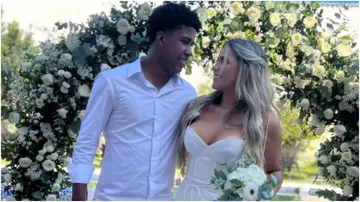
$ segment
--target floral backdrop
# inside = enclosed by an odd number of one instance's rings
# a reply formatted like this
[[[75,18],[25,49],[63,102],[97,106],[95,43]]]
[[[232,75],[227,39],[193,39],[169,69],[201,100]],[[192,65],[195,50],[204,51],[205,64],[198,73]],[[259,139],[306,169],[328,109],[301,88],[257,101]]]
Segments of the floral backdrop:
[[[359,196],[358,107],[359,88],[358,77],[358,54],[356,50],[355,35],[347,32],[346,21],[342,12],[335,13],[333,19],[324,19],[319,3],[291,2],[185,2],[196,10],[203,24],[203,29],[196,40],[192,61],[207,69],[213,65],[223,43],[230,38],[242,38],[257,42],[265,49],[269,60],[272,81],[280,99],[286,102],[291,101],[292,107],[300,109],[299,121],[309,123],[314,134],[321,135],[327,127],[334,134],[322,144],[317,154],[319,175],[334,185],[342,189],[343,193],[339,194],[328,190],[319,191],[318,194],[332,200],[354,200]],[[89,16],[87,24],[55,23],[58,30],[68,29],[70,33],[58,42],[45,41],[40,45],[41,53],[22,62],[20,73],[11,75],[10,89],[2,99],[3,115],[9,121],[2,121],[2,158],[10,162],[2,171],[1,180],[7,189],[15,187],[14,199],[47,200],[61,200],[59,190],[70,186],[69,178],[65,169],[70,160],[73,148],[94,79],[98,73],[135,60],[141,54],[145,54],[149,46],[146,36],[146,21],[154,8],[152,3],[139,4],[128,2],[120,2],[122,10],[113,8],[108,16],[104,13]],[[191,74],[191,61],[186,70]]]

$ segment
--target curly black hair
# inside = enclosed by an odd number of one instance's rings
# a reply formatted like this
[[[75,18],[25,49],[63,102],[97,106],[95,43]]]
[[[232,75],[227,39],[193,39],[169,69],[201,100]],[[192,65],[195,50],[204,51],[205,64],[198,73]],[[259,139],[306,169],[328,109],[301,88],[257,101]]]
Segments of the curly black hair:
[[[181,27],[181,26],[185,26],[194,28],[198,33],[202,26],[200,21],[196,12],[192,11],[187,7],[183,4],[179,4],[168,2],[161,6],[157,7],[149,18],[147,24],[147,35],[150,43],[154,42],[156,35],[158,31],[168,31],[177,29]]]

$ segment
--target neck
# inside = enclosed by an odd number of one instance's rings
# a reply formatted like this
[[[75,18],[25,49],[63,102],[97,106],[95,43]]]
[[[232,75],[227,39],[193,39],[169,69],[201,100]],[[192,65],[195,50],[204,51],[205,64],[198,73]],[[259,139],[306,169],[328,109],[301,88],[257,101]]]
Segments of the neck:
[[[224,90],[223,93],[220,105],[218,105],[222,108],[229,109],[233,108],[236,104],[236,93],[233,91],[228,90]]]
[[[149,56],[145,57],[142,61],[141,63],[141,67],[144,75],[146,79],[156,87],[159,88],[163,87],[165,85],[172,75],[167,71],[165,71],[157,57],[156,57],[150,52]]]

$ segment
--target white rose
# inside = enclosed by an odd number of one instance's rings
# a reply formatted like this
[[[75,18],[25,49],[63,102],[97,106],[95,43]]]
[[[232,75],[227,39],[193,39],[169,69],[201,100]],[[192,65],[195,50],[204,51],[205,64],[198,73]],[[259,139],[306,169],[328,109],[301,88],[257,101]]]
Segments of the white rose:
[[[329,161],[327,156],[325,155],[321,155],[318,160],[323,164],[327,164]]]
[[[211,40],[210,39],[210,38],[205,36],[205,37],[202,38],[202,45],[205,49],[206,48],[209,46]]]
[[[50,159],[54,161],[58,159],[58,154],[57,153],[53,153],[50,155]]]
[[[58,183],[54,183],[52,187],[52,192],[56,192],[60,190],[61,187],[60,186]]]
[[[346,57],[351,55],[353,51],[351,47],[350,46],[350,45],[342,43],[336,46],[336,50],[339,56],[342,57]]]
[[[64,73],[64,77],[68,79],[72,77],[72,74],[70,72],[66,71]]]
[[[313,75],[318,76],[316,77],[320,77],[324,75],[326,71],[324,66],[318,64],[314,64],[313,67],[313,72],[312,70]]]
[[[59,70],[57,73],[58,76],[64,76],[65,71],[63,70]]]
[[[208,19],[210,19],[216,16],[217,13],[215,9],[211,7],[206,10],[206,11]]]
[[[309,109],[310,105],[310,101],[308,99],[304,98],[301,100],[300,106],[301,105],[305,110]]]
[[[333,111],[330,109],[326,109],[324,112],[324,114],[325,118],[329,120],[333,118]]]
[[[47,93],[42,93],[40,97],[41,99],[46,100],[50,97],[49,96]]]
[[[148,20],[148,19],[152,12],[152,8],[151,7],[148,3],[145,3],[141,5],[138,13],[138,17],[142,20]]]
[[[327,79],[326,79],[323,84],[324,86],[330,89],[333,87],[333,82],[331,80]]]
[[[50,194],[46,197],[46,201],[56,201],[57,199],[56,195],[54,194]]]
[[[101,71],[102,72],[110,69],[112,68],[108,65],[104,63],[103,64],[102,63],[100,67]]]
[[[315,133],[315,134],[319,136],[323,134],[325,131],[325,127],[321,126],[320,126],[316,128]]]
[[[248,183],[247,183],[244,188],[243,192],[244,200],[247,201],[254,201],[258,200],[258,192],[259,186],[254,183],[250,183],[252,182]]]
[[[43,167],[45,171],[51,171],[55,169],[55,163],[53,161],[49,160],[45,160],[42,164],[42,168]]]
[[[302,41],[302,37],[303,37],[300,33],[296,33],[292,35],[291,37],[292,45],[294,46],[298,46]]]
[[[245,11],[242,4],[238,2],[235,2],[231,3],[230,7],[230,11],[237,15],[237,14],[244,13]]]
[[[320,44],[320,49],[322,53],[328,53],[331,49],[331,45],[329,43],[325,42]]]
[[[23,135],[22,136],[27,134],[28,132],[28,127],[21,127],[18,131],[19,135]]]
[[[45,155],[47,151],[46,147],[45,149],[44,147],[43,149],[38,151],[39,155]]]
[[[359,168],[355,166],[349,166],[351,167],[347,167],[346,173],[351,176],[356,178],[359,177]]]
[[[280,17],[278,13],[272,13],[270,16],[270,23],[275,27],[279,25],[280,25],[281,21]]]
[[[315,23],[316,23],[316,19],[314,17],[310,16],[309,16],[305,18],[304,18],[303,22],[306,28],[309,28],[307,29],[314,27]]]
[[[120,19],[117,24],[116,27],[117,27],[117,31],[121,34],[126,35],[128,33],[130,26],[129,22],[125,19]]]
[[[4,174],[3,178],[5,183],[7,184],[11,182],[12,180],[12,176],[11,175],[7,173],[8,174]]]
[[[64,118],[65,119],[68,112],[69,111],[63,108],[59,109],[57,111],[60,117]]]
[[[346,130],[345,126],[341,125],[337,125],[334,127],[334,131],[337,135],[341,135],[345,133],[346,131]]]
[[[23,187],[21,183],[17,183],[15,187],[15,190],[18,191],[23,191]]]
[[[122,46],[126,45],[127,43],[127,39],[125,35],[119,35],[117,40],[119,45]]]
[[[20,118],[20,114],[15,112],[11,112],[9,115],[9,119],[10,123],[14,123],[15,124],[19,122]]]
[[[296,25],[297,19],[297,14],[295,13],[288,13],[283,15],[285,16],[285,17],[289,26],[290,27],[294,27],[295,23]]]
[[[335,177],[336,175],[337,168],[333,165],[331,165],[327,167],[327,169],[331,176]]]
[[[343,152],[341,155],[341,159],[346,162],[349,163],[353,162],[352,161],[352,155],[350,149],[349,151]]]
[[[340,145],[340,150],[343,152],[347,151],[349,148],[349,147],[348,143],[345,142]]]
[[[53,84],[53,76],[50,74],[46,74],[44,75],[43,75],[41,79],[42,79],[43,83],[48,86]]]
[[[52,145],[47,145],[45,149],[46,149],[46,152],[52,153],[54,150],[54,146]]]
[[[261,15],[261,11],[257,8],[253,6],[251,7],[246,11],[246,15],[248,16],[250,21],[253,23],[255,23],[260,19]]]
[[[64,62],[66,64],[70,63],[72,59],[72,55],[68,53],[65,53],[61,55],[60,60]]]
[[[135,33],[135,27],[131,25],[129,28],[129,32],[133,33],[134,31]]]
[[[85,115],[85,110],[81,110],[78,115],[78,118],[82,121]]]
[[[30,158],[26,157],[24,158],[20,158],[19,161],[19,165],[24,168],[26,168],[30,166],[32,162],[32,160]]]
[[[85,84],[80,86],[79,85],[78,92],[81,97],[89,97],[90,95],[90,88]]]
[[[348,196],[349,196],[353,193],[353,189],[352,186],[348,185],[345,185],[343,189],[343,195]]]
[[[39,154],[39,155],[36,156],[36,160],[40,162],[42,162],[44,160],[44,156]]]
[[[64,87],[65,86],[61,86],[60,91],[61,92],[65,94],[69,93],[69,89]]]

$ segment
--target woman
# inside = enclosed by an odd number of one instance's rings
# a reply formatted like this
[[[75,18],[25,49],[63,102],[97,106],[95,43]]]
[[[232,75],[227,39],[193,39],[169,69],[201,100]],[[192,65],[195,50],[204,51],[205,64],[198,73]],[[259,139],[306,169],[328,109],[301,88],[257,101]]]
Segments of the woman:
[[[213,68],[214,75],[212,87],[216,91],[208,95],[199,97],[189,104],[182,117],[178,132],[178,162],[183,175],[185,172],[185,166],[187,171],[184,179],[178,190],[175,200],[203,200],[208,201],[217,200],[220,194],[209,182],[213,176],[214,169],[218,169],[220,164],[228,163],[238,159],[245,154],[255,161],[268,175],[272,174],[282,180],[282,175],[280,162],[281,156],[281,135],[282,131],[280,121],[272,112],[274,108],[272,104],[273,98],[273,92],[269,75],[266,55],[259,45],[250,41],[239,39],[232,39],[225,44],[216,64]]]

